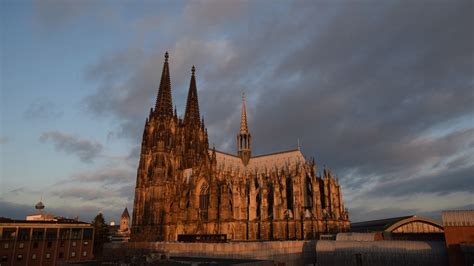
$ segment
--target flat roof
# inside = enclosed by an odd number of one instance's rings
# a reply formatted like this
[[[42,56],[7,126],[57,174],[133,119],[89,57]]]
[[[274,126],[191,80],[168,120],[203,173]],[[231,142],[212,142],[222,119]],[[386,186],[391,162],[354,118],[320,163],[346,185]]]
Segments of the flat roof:
[[[0,226],[3,226],[11,224],[13,225],[24,224],[39,225],[43,224],[54,225],[83,225],[81,226],[87,225],[91,225],[90,223],[79,221],[72,219],[64,219],[64,218],[51,221],[33,220],[19,220],[0,217]]]

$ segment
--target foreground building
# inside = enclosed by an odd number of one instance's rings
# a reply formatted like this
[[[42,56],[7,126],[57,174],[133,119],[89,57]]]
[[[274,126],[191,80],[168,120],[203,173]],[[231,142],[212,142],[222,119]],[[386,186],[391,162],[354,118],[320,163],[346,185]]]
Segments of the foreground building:
[[[340,185],[329,170],[324,169],[323,174],[318,176],[315,162],[306,160],[299,148],[292,150],[256,156],[252,155],[252,137],[248,128],[245,102],[242,98],[242,112],[240,129],[237,133],[237,155],[229,154],[209,148],[207,130],[200,116],[195,71],[193,65],[184,119],[178,118],[177,111],[173,109],[168,57],[166,53],[156,104],[146,120],[141,147],[141,154],[137,175],[132,222],[132,241],[178,240],[178,235],[224,235],[227,239],[242,240],[300,239],[313,238],[323,232],[337,232],[347,230],[349,226],[348,212],[344,207]]]
[[[91,224],[70,219],[57,218],[38,220],[13,220],[5,218],[0,218],[0,265],[56,265],[70,262],[91,261],[93,257],[94,230]]]
[[[442,214],[443,225],[445,230],[446,247],[448,252],[450,265],[474,265],[474,210],[451,210],[447,211],[443,211]]]

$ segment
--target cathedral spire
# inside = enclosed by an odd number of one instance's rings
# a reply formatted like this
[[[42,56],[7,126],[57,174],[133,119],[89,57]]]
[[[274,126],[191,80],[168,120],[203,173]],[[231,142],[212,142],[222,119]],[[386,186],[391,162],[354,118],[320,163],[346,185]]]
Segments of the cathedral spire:
[[[173,116],[172,101],[171,86],[169,68],[168,61],[169,55],[166,51],[165,56],[165,61],[163,67],[160,84],[157,98],[155,106],[155,111],[158,115]]]
[[[242,160],[245,166],[246,165],[247,165],[250,159],[251,155],[251,136],[248,129],[247,122],[246,110],[245,101],[245,96],[243,93],[242,98],[242,105],[241,124],[239,133],[237,136],[237,141],[238,155]]]
[[[248,134],[247,118],[246,113],[245,98],[245,94],[243,94],[242,97],[242,108],[241,119],[240,134]]]
[[[192,73],[188,95],[186,107],[184,119],[184,123],[187,125],[193,125],[200,126],[200,116],[198,99],[195,75],[195,68],[193,64],[192,69]]]

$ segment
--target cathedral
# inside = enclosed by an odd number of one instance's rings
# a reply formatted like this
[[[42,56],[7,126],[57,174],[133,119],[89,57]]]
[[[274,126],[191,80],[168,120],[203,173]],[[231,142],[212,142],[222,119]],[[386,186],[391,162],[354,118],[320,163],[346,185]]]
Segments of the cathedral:
[[[209,147],[208,134],[204,122],[200,115],[197,90],[195,67],[192,67],[191,76],[184,117],[178,117],[177,112],[173,107],[168,53],[166,52],[155,107],[151,108],[144,127],[140,158],[137,174],[131,232],[131,241],[176,241],[180,235],[224,235],[231,240],[266,240],[313,239],[322,234],[344,231],[349,228],[348,213],[343,204],[341,188],[338,181],[328,169],[323,169],[323,173],[318,174],[314,159],[306,160],[299,148],[268,154],[252,155],[252,139],[247,121],[245,97],[242,97],[242,108],[240,128],[236,124],[236,154],[225,153]]]

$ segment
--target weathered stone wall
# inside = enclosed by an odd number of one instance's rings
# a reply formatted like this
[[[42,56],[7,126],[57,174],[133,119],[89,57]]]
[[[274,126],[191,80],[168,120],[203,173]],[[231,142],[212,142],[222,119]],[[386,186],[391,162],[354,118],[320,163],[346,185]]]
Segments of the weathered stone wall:
[[[266,261],[270,260],[276,263],[285,263],[285,265],[299,265],[314,264],[316,257],[315,247],[316,241],[267,241],[265,242],[241,242],[219,243],[201,243],[157,242],[142,242],[112,243],[106,244],[104,252],[106,261],[125,261],[126,256],[129,260],[131,256],[139,256],[149,253],[155,253],[162,254],[169,258],[175,257],[206,258],[245,259],[252,259]]]
[[[404,265],[409,266],[418,266],[422,265],[431,266],[441,266],[448,265],[448,260],[446,250],[443,241],[435,241],[431,242],[425,241],[332,241],[325,240],[321,241],[317,241],[316,248],[318,265],[333,266],[341,265],[354,266],[364,265],[365,266],[377,266],[379,265],[392,266]]]
[[[105,246],[105,259],[109,261],[123,261],[128,258],[145,254],[155,253],[168,258],[178,257],[191,258],[242,259],[248,259],[264,261],[272,261],[276,264],[281,263],[288,265],[305,265],[332,266],[340,265],[355,266],[362,265],[366,266],[391,265],[426,265],[435,266],[447,265],[448,261],[444,242],[408,241],[351,241],[310,240],[306,241],[273,241],[251,242],[207,243],[154,242],[109,243]]]

